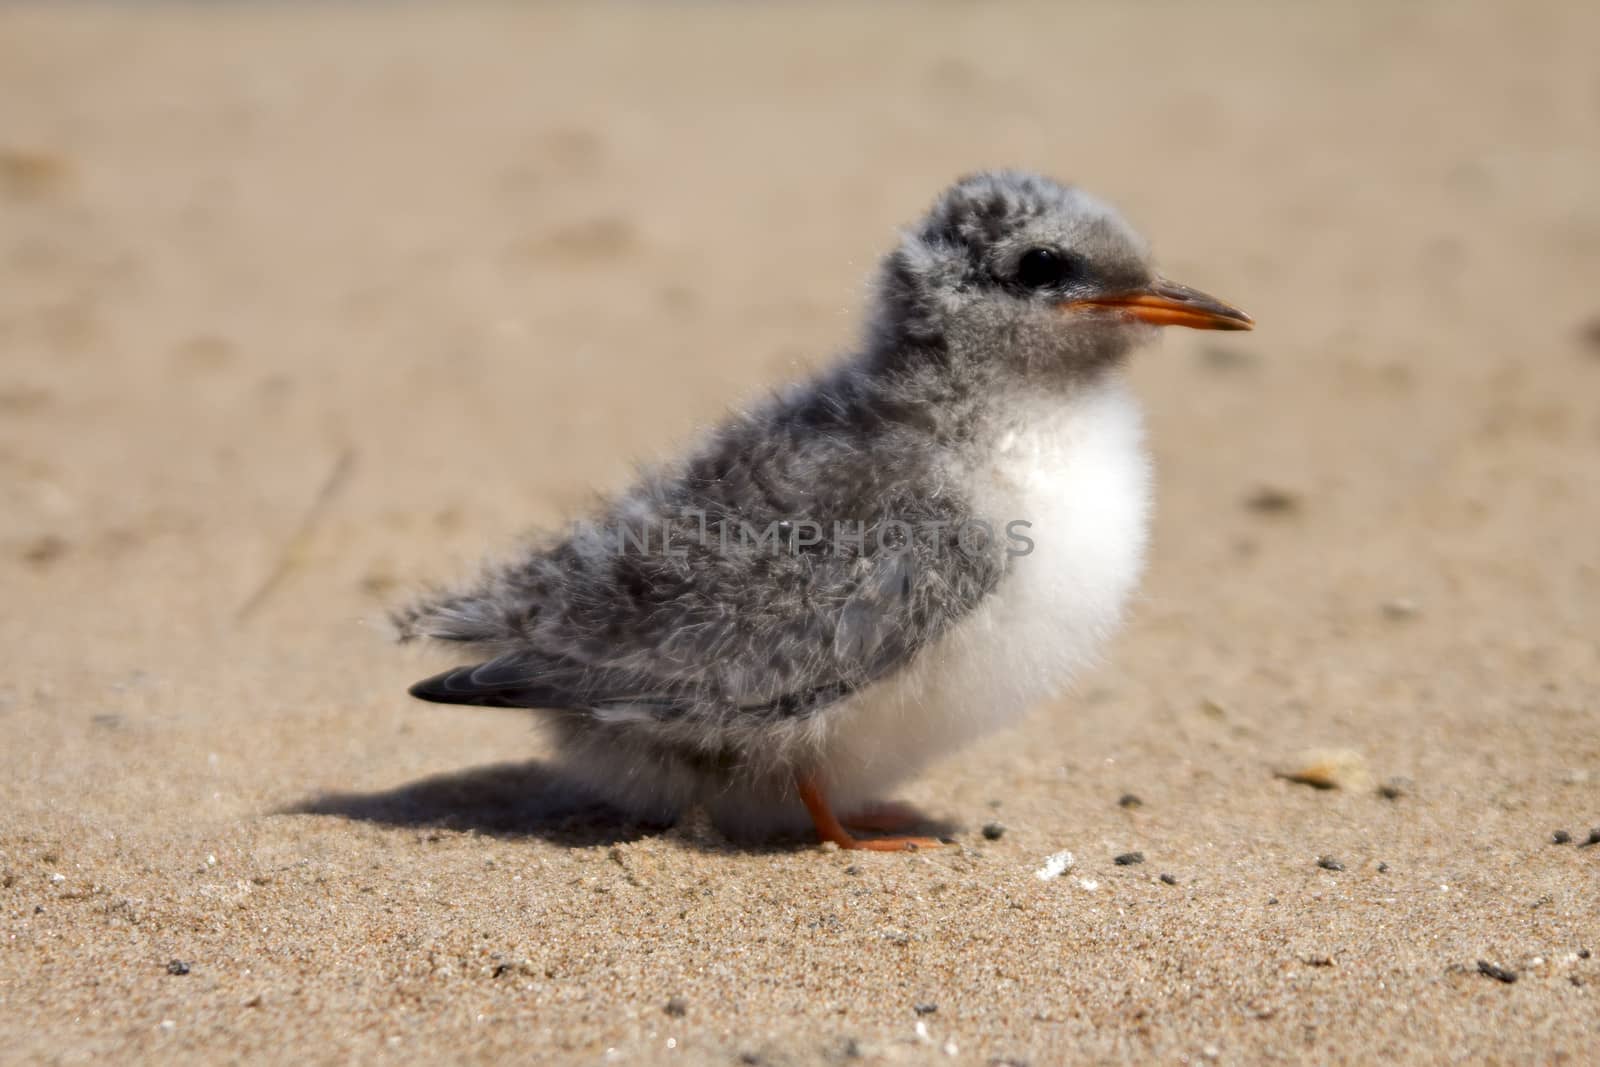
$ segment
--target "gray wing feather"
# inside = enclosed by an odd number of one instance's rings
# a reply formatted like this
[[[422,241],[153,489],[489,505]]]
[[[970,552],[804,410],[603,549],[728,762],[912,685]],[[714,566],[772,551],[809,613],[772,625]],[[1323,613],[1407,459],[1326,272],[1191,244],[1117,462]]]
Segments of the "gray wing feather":
[[[587,528],[509,565],[492,568],[474,588],[431,598],[395,617],[403,637],[420,636],[468,643],[489,656],[488,662],[420,682],[412,691],[425,699],[561,709],[642,708],[659,715],[806,714],[902,667],[993,590],[1005,566],[998,544],[974,554],[956,543],[955,526],[973,516],[968,502],[944,489],[931,441],[954,432],[927,421],[846,369],[830,381],[728,423],[698,452],[668,475],[648,475]],[[860,524],[854,545],[794,546],[744,542],[741,533],[804,522],[832,532],[840,521]],[[890,522],[936,533],[886,551],[881,535]]]

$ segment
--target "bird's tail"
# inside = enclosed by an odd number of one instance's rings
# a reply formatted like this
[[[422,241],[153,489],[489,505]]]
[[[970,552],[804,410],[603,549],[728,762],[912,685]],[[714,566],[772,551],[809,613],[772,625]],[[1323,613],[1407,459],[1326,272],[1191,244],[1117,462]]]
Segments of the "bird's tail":
[[[519,628],[494,597],[485,597],[481,592],[442,591],[428,594],[388,613],[397,640],[402,643],[425,639],[493,647],[514,641],[519,635]]]
[[[525,644],[531,629],[544,611],[557,609],[564,601],[563,566],[539,550],[516,562],[487,562],[476,577],[463,584],[433,588],[407,605],[389,612],[396,638],[402,643],[422,639],[470,645],[490,659]]]

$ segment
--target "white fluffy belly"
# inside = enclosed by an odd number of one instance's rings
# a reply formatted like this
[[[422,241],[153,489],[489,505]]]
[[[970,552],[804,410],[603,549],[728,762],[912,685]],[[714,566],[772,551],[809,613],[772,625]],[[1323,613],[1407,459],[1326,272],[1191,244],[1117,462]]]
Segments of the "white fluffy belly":
[[[953,473],[1000,534],[1013,519],[1031,524],[1018,530],[1034,542],[1030,553],[1010,557],[1001,583],[979,608],[920,656],[915,666],[869,689],[831,715],[827,765],[830,789],[841,809],[874,798],[936,757],[1062,693],[1115,628],[1142,571],[1148,530],[1150,472],[1137,405],[1121,379],[1109,378],[1062,400],[1024,400],[995,417],[980,458]]]

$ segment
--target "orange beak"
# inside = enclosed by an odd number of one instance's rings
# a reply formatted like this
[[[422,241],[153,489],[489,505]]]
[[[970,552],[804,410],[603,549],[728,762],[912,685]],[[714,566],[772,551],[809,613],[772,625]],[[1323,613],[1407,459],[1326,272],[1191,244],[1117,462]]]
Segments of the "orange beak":
[[[1184,326],[1196,329],[1227,330],[1251,330],[1254,325],[1253,319],[1242,311],[1198,290],[1158,278],[1150,286],[1140,290],[1066,302],[1062,307],[1071,309],[1096,308],[1117,311],[1149,324],[1159,326]]]

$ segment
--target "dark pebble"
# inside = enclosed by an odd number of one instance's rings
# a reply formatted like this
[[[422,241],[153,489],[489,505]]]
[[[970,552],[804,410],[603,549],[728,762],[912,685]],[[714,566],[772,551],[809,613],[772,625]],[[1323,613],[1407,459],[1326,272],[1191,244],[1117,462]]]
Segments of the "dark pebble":
[[[1245,506],[1252,511],[1263,514],[1289,514],[1300,510],[1301,502],[1299,495],[1290,490],[1274,486],[1264,486],[1257,489],[1244,499]]]
[[[664,1006],[663,1011],[671,1017],[680,1018],[686,1015],[688,1008],[688,1003],[684,998],[675,996],[669,999]]]
[[[1561,845],[1570,843],[1573,840],[1571,834],[1565,830],[1556,830],[1551,835],[1551,840],[1553,844]]]
[[[852,864],[843,869],[845,874],[851,876],[859,876],[862,872],[862,868],[858,865]]]
[[[1118,803],[1120,807],[1132,809],[1142,807],[1143,803],[1142,799],[1134,793],[1125,793],[1119,798]]]
[[[1178,879],[1169,873],[1160,873],[1159,880],[1163,883],[1170,886],[1176,886],[1178,883]]]
[[[1002,838],[1006,831],[1006,827],[1002,824],[998,822],[991,822],[984,825],[981,832],[984,838],[991,841],[996,841]]]
[[[34,541],[23,550],[22,558],[31,565],[38,567],[46,566],[65,555],[69,547],[68,543],[60,537],[52,534],[48,534]]]
[[[1270,906],[1279,904],[1279,899],[1275,897],[1269,897],[1266,903]]]
[[[1405,779],[1391,778],[1379,786],[1379,793],[1383,798],[1391,800],[1399,799],[1407,795],[1409,791],[1409,784]]]
[[[1582,843],[1580,847],[1588,847],[1600,844],[1600,827],[1595,827],[1590,830],[1586,840]]]
[[[1142,864],[1145,860],[1145,855],[1139,851],[1135,851],[1117,855],[1114,859],[1115,864],[1121,866],[1128,866]]]
[[[1387,873],[1390,869],[1389,865],[1385,862],[1380,862],[1377,866],[1378,873]]]
[[[914,1011],[917,1016],[924,1016],[933,1014],[937,1012],[937,1004],[930,1002],[914,1004]]]
[[[1518,977],[1517,973],[1484,960],[1479,959],[1477,963],[1477,968],[1480,973],[1507,984],[1516,982]]]
[[[189,963],[176,959],[172,959],[166,966],[166,970],[169,975],[180,976],[189,974],[191,969]]]
[[[1590,959],[1592,954],[1590,949],[1585,948],[1578,950],[1577,954],[1580,959]]]
[[[1317,867],[1331,871],[1341,871],[1345,870],[1344,864],[1335,858],[1328,856],[1321,856],[1317,861]]]

